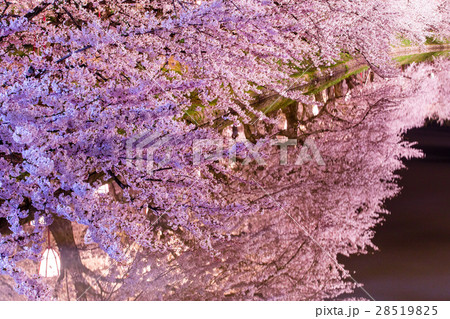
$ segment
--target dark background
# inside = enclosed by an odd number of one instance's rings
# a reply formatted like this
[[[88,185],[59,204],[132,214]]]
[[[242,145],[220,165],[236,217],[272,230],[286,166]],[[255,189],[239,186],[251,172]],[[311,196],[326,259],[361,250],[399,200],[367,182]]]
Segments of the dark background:
[[[392,213],[385,217],[387,221],[377,227],[374,242],[380,250],[369,254],[340,259],[358,282],[362,283],[367,291],[377,300],[450,300],[450,125],[442,126],[435,123],[428,123],[426,127],[409,131],[406,135],[406,140],[419,142],[416,147],[424,151],[426,158],[409,160],[404,162],[407,168],[400,171],[402,192],[397,197],[387,201],[384,206]],[[357,289],[352,297],[367,297],[361,289]]]

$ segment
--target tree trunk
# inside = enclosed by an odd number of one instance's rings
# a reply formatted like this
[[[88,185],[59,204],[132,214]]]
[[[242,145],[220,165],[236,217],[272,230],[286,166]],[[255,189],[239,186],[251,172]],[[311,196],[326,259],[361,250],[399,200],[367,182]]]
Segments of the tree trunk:
[[[75,287],[77,300],[87,300],[88,293],[92,293],[94,291],[90,291],[90,286],[84,278],[83,275],[88,270],[82,263],[80,255],[74,239],[72,226],[70,221],[54,215],[54,221],[49,227],[59,249],[61,257],[61,274],[58,281],[61,281],[64,277],[65,270],[68,270],[72,277]]]

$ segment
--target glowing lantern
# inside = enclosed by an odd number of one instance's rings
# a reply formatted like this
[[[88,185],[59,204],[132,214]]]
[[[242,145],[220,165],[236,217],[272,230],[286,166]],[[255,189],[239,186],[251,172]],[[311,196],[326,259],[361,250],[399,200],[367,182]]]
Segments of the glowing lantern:
[[[45,220],[43,216],[41,216],[38,221],[40,225],[45,225]],[[30,225],[35,226],[35,224],[36,224],[34,220],[33,219],[30,223]]]
[[[48,245],[43,254],[41,260],[39,268],[39,275],[43,277],[52,277],[59,276],[61,267],[60,262],[60,257],[56,250],[52,249],[50,243],[50,232],[48,229]]]
[[[109,192],[109,185],[107,184],[105,184],[101,186],[95,191],[97,194],[108,194]]]
[[[317,105],[314,105],[312,109],[312,112],[314,116],[317,116],[319,113],[319,109]]]

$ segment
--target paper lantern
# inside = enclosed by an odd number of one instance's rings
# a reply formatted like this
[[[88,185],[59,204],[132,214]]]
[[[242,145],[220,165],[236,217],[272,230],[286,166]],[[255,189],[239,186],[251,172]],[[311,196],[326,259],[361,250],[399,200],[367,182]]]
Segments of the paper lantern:
[[[60,261],[60,257],[58,253],[55,249],[51,248],[50,241],[50,232],[48,229],[48,245],[43,254],[40,262],[39,271],[39,275],[43,277],[54,277],[60,275],[61,266]]]
[[[319,109],[317,105],[313,105],[312,112],[314,116],[317,116],[319,113]]]

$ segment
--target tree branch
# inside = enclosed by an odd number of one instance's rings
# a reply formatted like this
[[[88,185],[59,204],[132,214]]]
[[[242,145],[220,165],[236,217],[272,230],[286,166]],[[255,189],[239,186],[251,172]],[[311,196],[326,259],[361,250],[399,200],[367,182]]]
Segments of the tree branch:
[[[45,10],[51,3],[49,2],[43,2],[37,6],[31,11],[27,13],[24,17],[31,21],[31,20]]]

